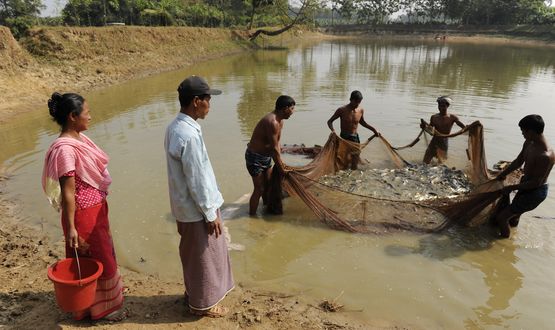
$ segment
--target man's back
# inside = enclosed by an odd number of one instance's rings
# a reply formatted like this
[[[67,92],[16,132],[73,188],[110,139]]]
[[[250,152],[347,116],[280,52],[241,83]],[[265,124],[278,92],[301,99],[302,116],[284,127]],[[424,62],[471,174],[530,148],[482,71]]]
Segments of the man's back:
[[[363,115],[363,109],[359,107],[353,108],[349,105],[345,105],[337,110],[340,118],[340,125],[342,133],[353,134],[357,133],[358,125]]]
[[[524,171],[523,181],[536,180],[542,184],[546,183],[549,175],[555,163],[555,153],[545,142],[541,143],[529,141],[526,141],[523,147],[524,151],[524,162],[523,173]]]
[[[274,135],[278,133],[278,142],[279,140],[281,131],[282,123],[277,121],[275,113],[271,112],[263,117],[257,124],[254,130],[248,145],[248,149],[256,153],[264,155],[271,155],[272,151],[274,147],[272,143],[274,139]]]

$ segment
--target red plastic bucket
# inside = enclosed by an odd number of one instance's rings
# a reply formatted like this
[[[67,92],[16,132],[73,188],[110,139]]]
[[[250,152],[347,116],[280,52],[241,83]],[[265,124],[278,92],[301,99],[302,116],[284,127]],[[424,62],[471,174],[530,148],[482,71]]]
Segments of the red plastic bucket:
[[[97,280],[103,272],[103,266],[99,261],[89,258],[79,258],[79,262],[81,274],[81,281],[79,277],[78,261],[74,258],[66,258],[55,263],[48,268],[48,278],[53,282],[54,286],[57,303],[62,310],[66,312],[75,312],[84,310],[90,307],[94,301],[97,284]]]

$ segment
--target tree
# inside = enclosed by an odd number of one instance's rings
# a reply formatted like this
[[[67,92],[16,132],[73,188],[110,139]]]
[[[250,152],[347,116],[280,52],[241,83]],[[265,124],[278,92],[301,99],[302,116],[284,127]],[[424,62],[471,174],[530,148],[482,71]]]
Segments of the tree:
[[[277,30],[273,30],[259,29],[250,35],[250,40],[254,40],[261,34],[269,36],[275,36],[285,32],[292,28],[293,26],[306,20],[313,11],[317,7],[318,3],[316,0],[302,0],[300,9],[296,10],[286,5],[286,8],[281,16],[283,23],[284,27]]]
[[[26,17],[38,17],[43,6],[41,0],[0,0],[0,25],[4,25],[7,19],[11,18]]]
[[[41,11],[44,7],[42,4],[41,0],[0,0],[0,25],[4,25],[10,28],[13,34],[17,38],[19,38],[26,34],[27,30],[36,22]]]
[[[482,24],[486,25],[495,24],[520,24],[533,22],[537,17],[542,15],[550,1],[536,0],[444,0],[445,12],[449,17],[458,20],[465,24]]]
[[[359,22],[372,23],[383,23],[387,21],[390,15],[400,10],[401,6],[401,2],[397,0],[355,0],[355,6],[358,10],[357,17]]]
[[[356,10],[354,2],[356,0],[332,0],[331,2],[332,24],[333,26],[333,16],[334,12],[338,13],[341,17],[342,18],[349,20],[352,18],[353,14]]]
[[[274,0],[250,0],[250,5],[251,3],[250,10],[250,18],[248,27],[249,31],[252,28],[254,22],[254,18],[257,10],[263,10],[261,9],[267,8],[275,4]]]

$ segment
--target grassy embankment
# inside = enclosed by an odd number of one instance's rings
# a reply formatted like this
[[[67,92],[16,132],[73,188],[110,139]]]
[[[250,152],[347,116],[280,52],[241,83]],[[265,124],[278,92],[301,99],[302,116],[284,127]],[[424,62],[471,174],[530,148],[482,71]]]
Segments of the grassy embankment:
[[[298,39],[302,33],[303,37],[317,35],[300,30],[293,30],[277,38],[259,38],[256,43],[248,41],[245,32],[226,29],[217,29],[182,27],[125,27],[40,27],[32,29],[28,37],[16,41],[6,27],[0,27],[0,115],[0,121],[6,121],[12,114],[28,111],[38,107],[42,108],[53,91],[72,91],[81,93],[139,77],[182,68],[197,62],[258,48],[261,45],[268,46],[277,45]]]

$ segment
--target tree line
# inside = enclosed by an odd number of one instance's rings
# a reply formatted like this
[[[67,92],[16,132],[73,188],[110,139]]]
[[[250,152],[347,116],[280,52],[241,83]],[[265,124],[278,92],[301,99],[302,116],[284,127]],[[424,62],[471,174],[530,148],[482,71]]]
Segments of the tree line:
[[[331,0],[330,5],[332,17],[335,13],[339,15],[339,19],[345,19],[349,22],[383,24],[394,21],[408,23],[441,23],[471,25],[504,25],[527,24],[555,24],[555,9],[551,7],[552,1],[536,0],[372,0]]]
[[[409,24],[432,23],[475,25],[555,24],[555,9],[551,6],[551,1],[537,0],[295,0],[291,1],[287,0],[68,0],[58,17],[40,17],[39,15],[44,6],[41,0],[0,0],[0,25],[9,26],[16,37],[24,35],[30,26],[40,25],[101,26],[113,23],[122,23],[127,25],[229,27],[251,29],[263,26],[282,26],[278,31],[285,30],[295,24],[301,23],[316,25],[341,23],[346,24],[383,24],[398,22]],[[276,31],[258,30],[257,33],[270,34]]]

